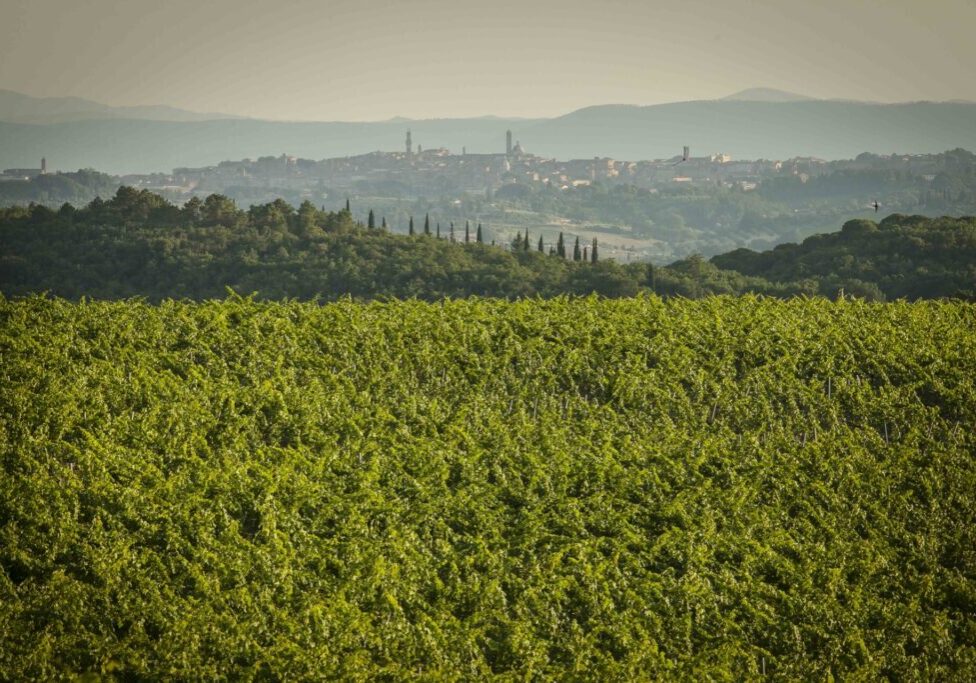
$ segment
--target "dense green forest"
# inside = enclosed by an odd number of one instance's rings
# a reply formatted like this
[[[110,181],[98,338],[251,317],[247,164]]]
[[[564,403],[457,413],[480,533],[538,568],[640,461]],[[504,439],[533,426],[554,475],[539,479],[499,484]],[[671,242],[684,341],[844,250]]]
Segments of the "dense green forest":
[[[565,258],[538,250],[537,235],[520,236],[516,243],[496,246],[479,241],[480,226],[462,219],[436,227],[417,215],[413,235],[395,235],[382,228],[384,219],[373,211],[371,222],[357,223],[348,210],[325,212],[304,201],[297,209],[280,200],[242,210],[226,197],[215,195],[178,207],[151,193],[123,187],[108,201],[96,200],[81,209],[66,204],[57,211],[38,205],[0,209],[0,291],[9,296],[45,292],[64,297],[126,298],[140,295],[154,302],[167,298],[223,298],[228,288],[267,299],[408,298],[434,299],[475,295],[509,298],[597,293],[609,297],[630,296],[642,291],[693,298],[710,294],[751,292],[777,296],[847,294],[876,300],[951,297],[976,299],[976,219],[891,215],[879,224],[864,220],[849,221],[840,232],[808,238],[800,245],[782,245],[762,254],[741,249],[706,261],[696,256],[659,268],[646,263],[621,264],[592,256],[599,243],[564,243]]]
[[[751,680],[974,680],[976,669],[976,307],[960,302],[890,303],[717,296],[699,301],[642,296],[628,299],[478,300],[419,302],[262,303],[238,297],[207,303],[82,302],[33,297],[0,303],[0,680],[36,680],[92,674],[121,679],[262,679]]]
[[[951,295],[976,300],[976,217],[930,219],[920,216],[907,216],[894,214],[880,221],[854,220],[846,223],[840,232],[809,237],[800,244],[784,244],[762,254],[742,249],[712,258],[711,262],[718,267],[773,281],[799,280],[810,275],[821,277],[827,275],[850,284],[861,283],[859,290],[880,292],[887,298],[927,298]]]

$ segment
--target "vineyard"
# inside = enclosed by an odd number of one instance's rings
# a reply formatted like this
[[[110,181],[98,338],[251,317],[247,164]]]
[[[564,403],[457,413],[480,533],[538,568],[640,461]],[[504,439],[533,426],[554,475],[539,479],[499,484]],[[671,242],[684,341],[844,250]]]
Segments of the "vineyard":
[[[303,303],[265,303],[238,297],[200,303],[0,298],[0,680],[46,679],[91,674],[115,678],[209,679],[504,680],[974,680],[976,660],[976,305],[948,302],[872,304],[853,300],[738,298],[489,300]]]

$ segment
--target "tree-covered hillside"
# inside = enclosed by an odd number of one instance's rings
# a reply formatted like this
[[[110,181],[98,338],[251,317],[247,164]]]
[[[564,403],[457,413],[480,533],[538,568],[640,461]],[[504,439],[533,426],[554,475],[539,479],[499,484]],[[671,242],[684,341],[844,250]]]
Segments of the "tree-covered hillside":
[[[711,262],[720,268],[779,282],[794,281],[811,277],[858,286],[859,291],[849,293],[881,293],[889,299],[955,296],[976,299],[976,218],[929,218],[894,214],[877,223],[866,220],[848,221],[840,232],[810,237],[799,244],[784,244],[762,254],[743,249],[711,258]]]
[[[0,305],[0,680],[46,680],[91,674],[112,679],[601,680],[972,680],[976,674],[976,312],[971,303],[875,303],[716,297],[700,301],[655,298],[304,304],[229,300],[205,303],[68,302],[37,297]]]
[[[705,261],[697,256],[661,268],[645,263],[622,264],[602,259],[599,240],[573,242],[561,234],[548,249],[526,230],[511,244],[492,245],[481,240],[481,226],[465,219],[445,225],[417,215],[413,235],[394,235],[383,228],[384,218],[371,211],[365,225],[354,221],[349,210],[325,212],[304,201],[297,209],[280,200],[240,210],[230,199],[217,194],[178,207],[149,192],[122,187],[110,201],[95,200],[80,210],[66,204],[57,212],[39,205],[0,209],[0,291],[9,296],[46,292],[63,297],[126,298],[140,295],[156,302],[166,298],[221,299],[229,288],[266,299],[409,298],[434,299],[475,295],[507,298],[597,293],[609,297],[630,296],[641,291],[690,297],[751,292],[777,296],[846,294],[870,299],[976,297],[976,222],[973,218],[945,219],[892,216],[879,227],[868,221],[849,221],[840,233],[809,238],[802,246],[785,245],[763,254],[741,250]]]
[[[592,250],[598,243],[586,244],[587,258],[574,260],[570,244],[564,258],[538,252],[536,245],[496,246],[482,242],[480,225],[461,225],[438,228],[418,216],[415,236],[396,236],[382,229],[381,218],[374,219],[374,228],[355,223],[349,211],[323,212],[306,202],[296,209],[280,200],[241,211],[228,198],[213,194],[204,201],[192,200],[180,209],[151,193],[122,188],[110,202],[95,201],[79,211],[68,205],[55,212],[41,206],[0,210],[0,241],[3,245],[0,291],[9,296],[44,291],[67,297],[121,298],[141,295],[156,301],[170,296],[201,299],[225,296],[228,286],[242,292],[258,292],[262,298],[415,297],[429,299],[475,295],[510,297],[597,292],[611,297],[636,294],[642,268],[629,273],[613,262],[594,262]]]

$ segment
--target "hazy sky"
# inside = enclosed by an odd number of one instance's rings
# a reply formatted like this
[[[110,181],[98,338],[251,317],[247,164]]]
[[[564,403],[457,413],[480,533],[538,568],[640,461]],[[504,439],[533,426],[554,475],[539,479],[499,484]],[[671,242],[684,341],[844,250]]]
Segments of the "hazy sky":
[[[183,108],[281,119],[374,120],[392,117],[517,116],[552,116],[595,103],[644,103],[720,97],[748,87],[773,87],[816,96],[886,101],[976,99],[976,0],[753,0],[557,0],[149,0],[0,0],[0,87],[40,96],[76,95],[116,105],[167,104]]]

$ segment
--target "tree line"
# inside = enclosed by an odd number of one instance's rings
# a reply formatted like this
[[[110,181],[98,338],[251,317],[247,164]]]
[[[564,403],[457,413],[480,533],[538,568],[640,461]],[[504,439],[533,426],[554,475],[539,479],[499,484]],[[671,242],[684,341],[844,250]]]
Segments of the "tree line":
[[[484,226],[465,221],[463,233],[453,222],[445,230],[426,213],[418,230],[411,217],[407,236],[390,233],[385,218],[371,210],[364,222],[354,220],[350,207],[326,212],[305,201],[296,208],[280,199],[243,210],[224,195],[212,195],[177,206],[148,191],[123,187],[109,200],[96,199],[79,209],[67,203],[57,210],[38,205],[0,209],[0,292],[9,297],[43,291],[69,298],[223,298],[228,287],[264,298],[419,298],[429,300],[477,295],[506,298],[598,294],[609,297],[628,297],[643,291],[693,298],[715,294],[755,293],[781,297],[850,295],[874,300],[953,297],[976,300],[976,219],[892,215],[880,222],[851,220],[839,231],[761,253],[740,249],[705,260],[697,255],[665,266],[599,260],[599,243],[569,245],[562,234],[550,248],[524,231],[506,245],[487,243]]]

